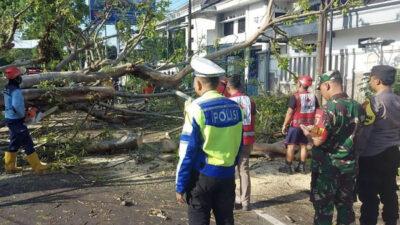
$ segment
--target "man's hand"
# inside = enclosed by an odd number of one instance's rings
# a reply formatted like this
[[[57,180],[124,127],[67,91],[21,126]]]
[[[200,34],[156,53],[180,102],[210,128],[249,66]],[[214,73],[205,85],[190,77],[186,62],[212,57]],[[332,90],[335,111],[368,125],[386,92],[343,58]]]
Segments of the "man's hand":
[[[282,131],[281,131],[283,135],[286,135],[287,133],[287,128],[289,128],[285,125],[282,127]]]
[[[311,129],[308,127],[302,124],[301,123],[300,127],[306,137],[309,135],[310,135],[310,133]]]
[[[178,193],[176,193],[176,197],[179,204],[185,204],[186,202],[182,194]]]

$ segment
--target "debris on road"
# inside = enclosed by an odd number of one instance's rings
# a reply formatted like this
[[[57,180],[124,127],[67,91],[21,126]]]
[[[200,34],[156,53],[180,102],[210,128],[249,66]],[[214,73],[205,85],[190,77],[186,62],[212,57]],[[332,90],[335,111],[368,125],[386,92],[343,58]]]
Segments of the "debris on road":
[[[166,212],[160,209],[152,209],[148,212],[149,216],[154,216],[159,217],[165,220],[169,220],[170,219],[166,214]]]

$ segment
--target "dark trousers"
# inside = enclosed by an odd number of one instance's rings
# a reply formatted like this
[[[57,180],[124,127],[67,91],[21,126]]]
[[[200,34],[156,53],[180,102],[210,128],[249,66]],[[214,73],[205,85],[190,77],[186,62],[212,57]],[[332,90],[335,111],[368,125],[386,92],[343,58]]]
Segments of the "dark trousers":
[[[321,225],[332,224],[332,221],[335,207],[337,211],[337,225],[343,225],[354,224],[355,220],[355,216],[353,208],[355,181],[356,176],[355,173],[348,173],[342,174],[336,168],[332,167],[331,169],[331,173],[319,173],[313,170],[312,174],[310,200],[313,204],[315,212],[314,217],[314,225]]]
[[[361,210],[360,225],[374,225],[377,223],[377,219],[379,212],[379,206],[380,202],[383,203],[383,208],[382,217],[386,224],[387,225],[395,225],[399,215],[397,190],[396,177],[398,170],[400,159],[400,153],[397,146],[394,146],[387,149],[383,152],[375,156],[367,157],[360,157],[359,162],[359,174],[357,180],[357,190],[359,199],[362,203]]]
[[[11,152],[17,152],[20,147],[22,147],[25,151],[26,155],[30,155],[31,154],[35,151],[33,142],[26,125],[24,125],[24,119],[16,119],[14,120],[6,120],[6,124],[9,129],[10,141],[8,151]]]
[[[187,192],[188,214],[190,225],[210,225],[210,211],[213,210],[217,225],[234,225],[233,211],[235,195],[235,182],[234,177],[230,178],[213,178],[200,173],[194,172],[192,175],[191,183]]]

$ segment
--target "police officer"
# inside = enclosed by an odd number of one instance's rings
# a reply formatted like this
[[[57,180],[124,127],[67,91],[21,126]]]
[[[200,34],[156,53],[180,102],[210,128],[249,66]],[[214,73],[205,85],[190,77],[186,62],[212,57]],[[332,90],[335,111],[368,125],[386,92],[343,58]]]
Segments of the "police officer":
[[[35,173],[40,174],[50,166],[50,164],[45,164],[40,161],[36,152],[35,151],[33,143],[28,130],[25,124],[25,107],[23,95],[19,86],[22,81],[21,72],[17,67],[10,67],[5,70],[5,75],[9,82],[5,87],[3,92],[4,96],[5,112],[5,123],[9,129],[10,141],[8,151],[5,152],[5,169],[6,173],[13,173],[22,171],[22,167],[16,167],[17,156],[17,152],[20,147],[24,149],[27,156],[27,160],[35,172]]]
[[[392,92],[391,86],[395,81],[396,69],[390,66],[385,65],[373,66],[370,74],[370,86],[377,94],[369,99],[368,98],[364,104],[367,116],[362,133],[362,138],[357,145],[360,152],[359,167],[359,174],[357,180],[357,185],[358,197],[362,203],[361,210],[360,224],[365,225],[376,224],[379,211],[379,203],[383,202],[383,211],[382,216],[386,225],[396,225],[399,217],[398,210],[398,197],[396,193],[397,188],[396,181],[400,159],[399,147],[400,141],[399,131],[400,125],[400,97]]]
[[[243,115],[239,105],[235,102],[220,95],[216,90],[219,80],[219,76],[225,72],[222,68],[205,58],[196,57],[191,60],[191,65],[194,70],[194,87],[195,91],[200,97],[185,108],[185,121],[181,137],[179,152],[179,160],[177,168],[176,187],[176,196],[179,203],[188,203],[188,210],[189,224],[194,225],[198,224],[204,225],[210,223],[210,211],[213,211],[217,224],[234,224],[233,211],[235,195],[235,163],[241,145],[242,137],[242,127]],[[186,193],[186,200],[183,198]]]
[[[349,224],[354,224],[355,220],[355,215],[353,209],[354,193],[357,165],[356,161],[357,159],[355,150],[353,143],[361,121],[363,121],[363,110],[360,104],[349,98],[343,91],[341,74],[337,71],[331,71],[324,74],[319,77],[318,87],[327,103],[323,109],[316,109],[315,124],[311,133],[305,125],[300,125],[305,135],[314,145],[312,152],[312,160],[311,167],[312,171],[311,194],[310,199],[312,202],[315,210],[314,223],[319,225],[332,224],[332,219],[335,206],[337,210],[337,220],[336,224],[340,225]]]

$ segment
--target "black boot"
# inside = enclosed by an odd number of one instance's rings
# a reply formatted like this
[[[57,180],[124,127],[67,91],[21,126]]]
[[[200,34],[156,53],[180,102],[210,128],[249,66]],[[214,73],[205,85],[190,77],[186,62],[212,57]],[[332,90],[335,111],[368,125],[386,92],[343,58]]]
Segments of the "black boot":
[[[282,173],[293,174],[292,162],[287,162],[286,160],[286,163],[284,167],[281,167],[277,170],[280,170],[278,171]]]
[[[297,166],[294,170],[296,172],[297,172],[301,173],[306,174],[305,162],[302,162],[300,161]]]

